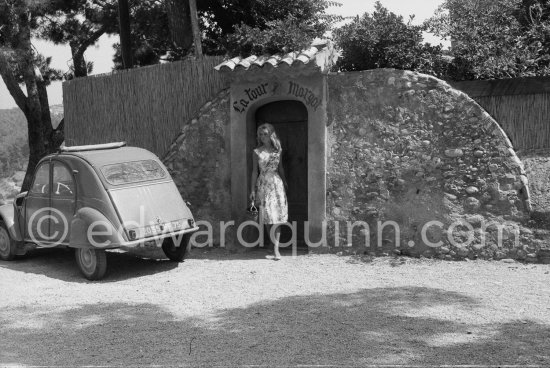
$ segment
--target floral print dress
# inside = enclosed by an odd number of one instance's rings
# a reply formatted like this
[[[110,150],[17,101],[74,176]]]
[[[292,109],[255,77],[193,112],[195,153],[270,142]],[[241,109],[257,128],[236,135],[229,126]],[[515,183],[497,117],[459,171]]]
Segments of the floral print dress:
[[[260,204],[259,214],[260,222],[267,224],[273,224],[286,223],[288,220],[288,204],[283,182],[278,173],[278,168],[281,156],[281,152],[271,152],[264,150],[254,149],[254,153],[257,155],[260,172],[256,184],[256,199]]]

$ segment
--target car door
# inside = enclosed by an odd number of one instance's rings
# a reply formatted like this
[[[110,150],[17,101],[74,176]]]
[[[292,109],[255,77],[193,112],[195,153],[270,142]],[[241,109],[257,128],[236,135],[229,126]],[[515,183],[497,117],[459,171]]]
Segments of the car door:
[[[40,164],[35,171],[33,182],[23,204],[24,208],[24,216],[25,220],[23,224],[24,225],[22,231],[26,240],[36,243],[44,243],[49,241],[50,196],[51,182],[50,161],[45,161]]]
[[[53,159],[51,165],[52,172],[51,203],[49,231],[51,241],[61,244],[68,244],[70,237],[70,224],[74,215],[75,207],[76,193],[74,180],[71,169],[59,161]]]

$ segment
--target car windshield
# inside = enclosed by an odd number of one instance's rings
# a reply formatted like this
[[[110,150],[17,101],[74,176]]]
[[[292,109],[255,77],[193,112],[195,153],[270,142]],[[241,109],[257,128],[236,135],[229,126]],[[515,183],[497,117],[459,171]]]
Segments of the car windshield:
[[[128,184],[152,180],[161,179],[166,177],[166,173],[156,161],[152,160],[144,160],[142,161],[138,161],[119,163],[106,165],[101,168],[102,173],[108,183],[113,185]]]

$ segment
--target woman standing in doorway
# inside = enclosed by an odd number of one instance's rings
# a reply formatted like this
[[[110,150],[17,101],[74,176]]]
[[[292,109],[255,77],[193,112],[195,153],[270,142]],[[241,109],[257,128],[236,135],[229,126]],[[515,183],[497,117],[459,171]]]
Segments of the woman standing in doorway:
[[[280,260],[281,256],[279,250],[280,224],[288,222],[288,208],[287,199],[285,191],[287,185],[281,160],[282,152],[281,144],[275,132],[274,127],[270,124],[264,123],[257,128],[257,146],[253,151],[253,169],[251,177],[251,190],[250,199],[258,203],[260,207],[259,212],[260,223],[267,225],[270,235],[273,227],[274,260]]]

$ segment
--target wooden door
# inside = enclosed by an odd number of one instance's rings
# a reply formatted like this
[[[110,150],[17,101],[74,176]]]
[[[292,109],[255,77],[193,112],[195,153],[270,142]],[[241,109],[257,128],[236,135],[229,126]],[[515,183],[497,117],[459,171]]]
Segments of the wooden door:
[[[287,197],[289,212],[289,223],[296,222],[297,228],[297,240],[299,245],[304,245],[304,221],[307,221],[308,215],[308,203],[307,199],[308,195],[307,168],[307,121],[302,121],[298,122],[288,122],[274,123],[273,125],[280,139],[283,150],[282,161],[288,185]],[[289,227],[285,226],[281,232],[281,241],[286,242],[290,240],[292,234]]]
[[[304,223],[308,218],[308,169],[307,165],[308,159],[307,155],[308,149],[308,117],[307,110],[301,102],[295,101],[278,101],[264,105],[256,111],[256,128],[263,123],[267,122],[273,125],[277,134],[281,141],[283,152],[282,161],[288,185],[287,196],[289,211],[289,223],[296,222],[298,245],[305,246],[304,237]],[[283,226],[281,233],[281,242],[287,242],[292,238],[291,229],[287,226]]]

